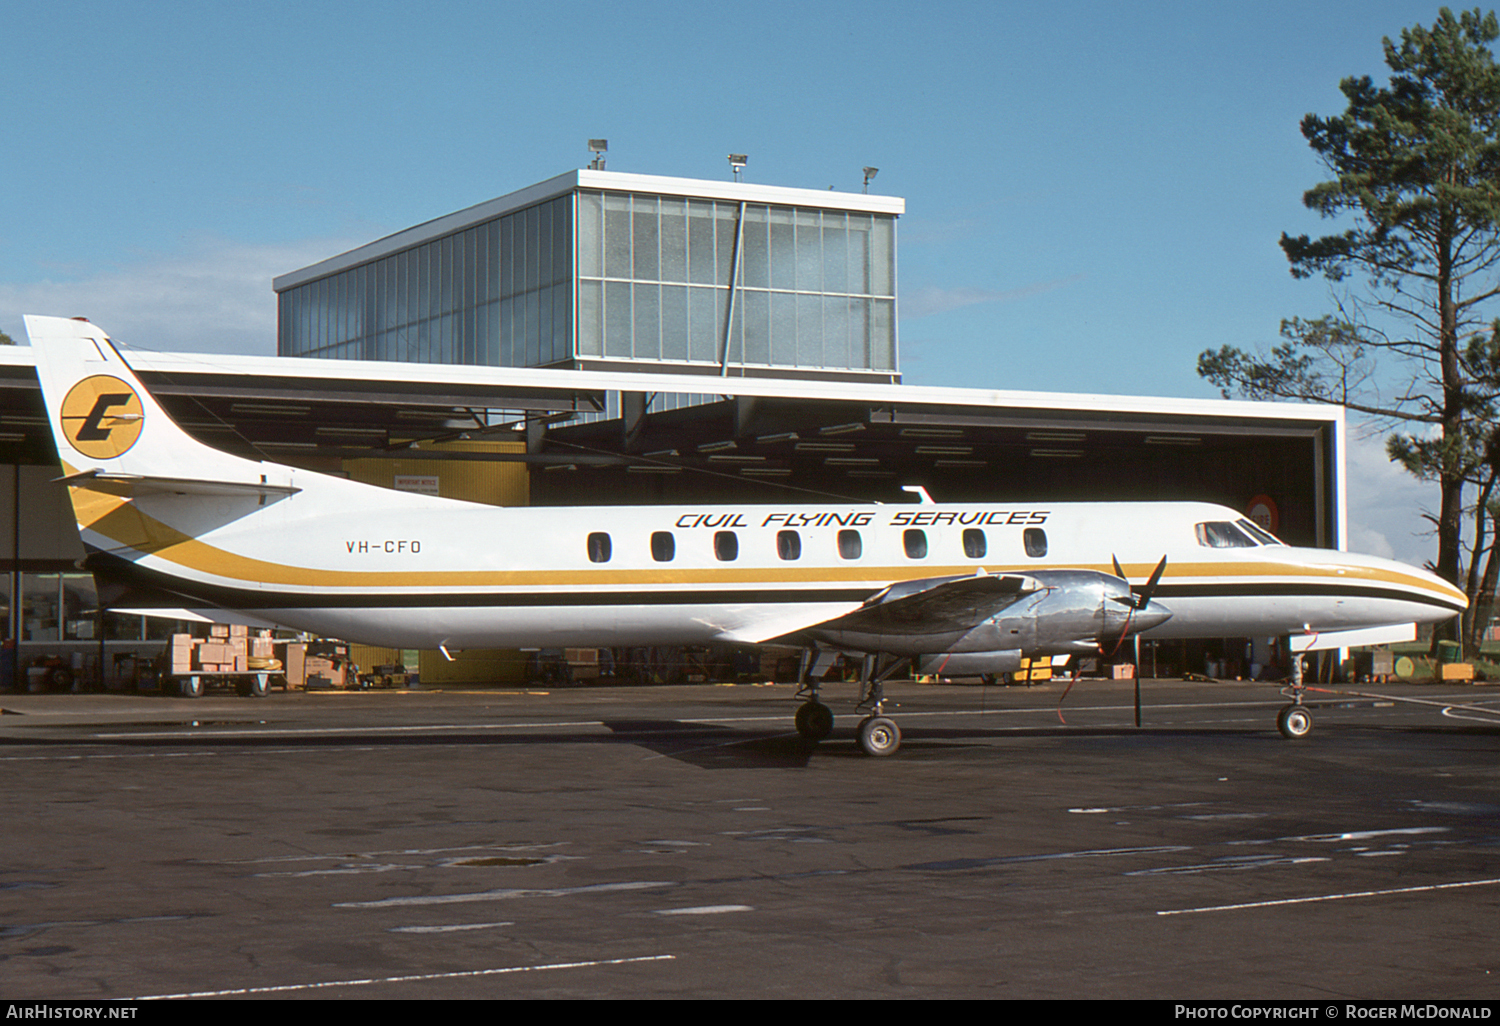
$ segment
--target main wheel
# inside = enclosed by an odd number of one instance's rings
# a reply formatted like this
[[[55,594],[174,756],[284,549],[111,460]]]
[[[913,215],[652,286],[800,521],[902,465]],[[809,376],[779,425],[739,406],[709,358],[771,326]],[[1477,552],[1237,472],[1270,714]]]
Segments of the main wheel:
[[[1288,705],[1281,710],[1277,718],[1277,728],[1284,738],[1296,740],[1306,737],[1311,731],[1313,724],[1312,718],[1306,708],[1298,705]]]
[[[828,707],[816,701],[808,701],[799,707],[795,715],[795,725],[798,732],[804,739],[815,742],[823,740],[831,734],[834,723],[834,716]]]
[[[901,735],[898,727],[893,721],[883,717],[873,716],[865,719],[858,725],[858,737],[860,746],[866,754],[879,757],[891,755],[898,750],[901,740]]]

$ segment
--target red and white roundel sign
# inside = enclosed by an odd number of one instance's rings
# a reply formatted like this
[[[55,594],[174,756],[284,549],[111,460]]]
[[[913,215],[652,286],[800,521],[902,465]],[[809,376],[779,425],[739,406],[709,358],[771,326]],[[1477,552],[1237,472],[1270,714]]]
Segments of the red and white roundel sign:
[[[1277,507],[1273,499],[1267,495],[1261,494],[1250,500],[1246,510],[1248,518],[1264,529],[1273,533],[1278,530],[1279,522],[1279,515]]]

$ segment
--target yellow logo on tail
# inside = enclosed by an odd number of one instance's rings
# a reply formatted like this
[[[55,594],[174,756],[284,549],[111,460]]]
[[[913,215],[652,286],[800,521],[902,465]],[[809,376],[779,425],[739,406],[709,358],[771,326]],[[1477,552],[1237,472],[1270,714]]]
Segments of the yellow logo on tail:
[[[140,435],[143,424],[143,411],[141,401],[132,387],[120,379],[105,375],[95,375],[78,382],[68,393],[63,401],[60,414],[64,436],[75,450],[87,457],[95,459],[108,459],[122,455],[131,448]]]

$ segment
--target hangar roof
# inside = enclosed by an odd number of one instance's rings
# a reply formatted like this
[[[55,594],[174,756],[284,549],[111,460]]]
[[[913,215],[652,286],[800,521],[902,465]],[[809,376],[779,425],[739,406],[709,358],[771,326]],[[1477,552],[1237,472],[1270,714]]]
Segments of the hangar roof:
[[[1316,404],[1136,396],[684,374],[503,367],[139,351],[122,347],[131,363],[154,390],[168,396],[191,396],[205,400],[265,400],[479,411],[602,412],[609,392],[691,394],[877,407],[890,422],[957,418],[972,424],[1025,422],[1029,426],[1089,423],[1096,430],[1137,430],[1157,424],[1162,429],[1222,433],[1306,432],[1344,424],[1343,408]],[[0,347],[0,387],[35,389],[34,363],[29,346]]]
[[[124,350],[127,358],[183,426],[221,448],[290,463],[325,457],[391,457],[504,460],[584,473],[534,475],[533,501],[551,502],[688,500],[827,501],[827,495],[900,500],[899,484],[925,484],[940,500],[1002,495],[1060,501],[1066,498],[1203,498],[1238,506],[1258,491],[1298,495],[1300,525],[1291,539],[1335,546],[1343,539],[1344,409],[1319,405],[631,372],[489,367]],[[50,462],[54,459],[29,346],[0,347],[0,462]],[[462,436],[527,440],[525,453],[445,455],[420,451],[421,442]],[[653,412],[654,395],[688,393],[708,400],[701,406]]]

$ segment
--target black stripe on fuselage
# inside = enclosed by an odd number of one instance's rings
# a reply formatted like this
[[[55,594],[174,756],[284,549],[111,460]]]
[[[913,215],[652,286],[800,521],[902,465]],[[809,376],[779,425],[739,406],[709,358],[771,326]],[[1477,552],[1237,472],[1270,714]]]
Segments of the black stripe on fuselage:
[[[1253,597],[1292,598],[1315,596],[1346,598],[1372,598],[1411,602],[1426,605],[1457,615],[1465,610],[1462,605],[1441,599],[1429,593],[1378,585],[1337,582],[1244,582],[1216,584],[1161,584],[1153,595],[1153,599],[1160,598],[1169,609],[1172,597],[1193,598],[1249,598]],[[1144,588],[1134,588],[1137,594],[1143,593]]]

